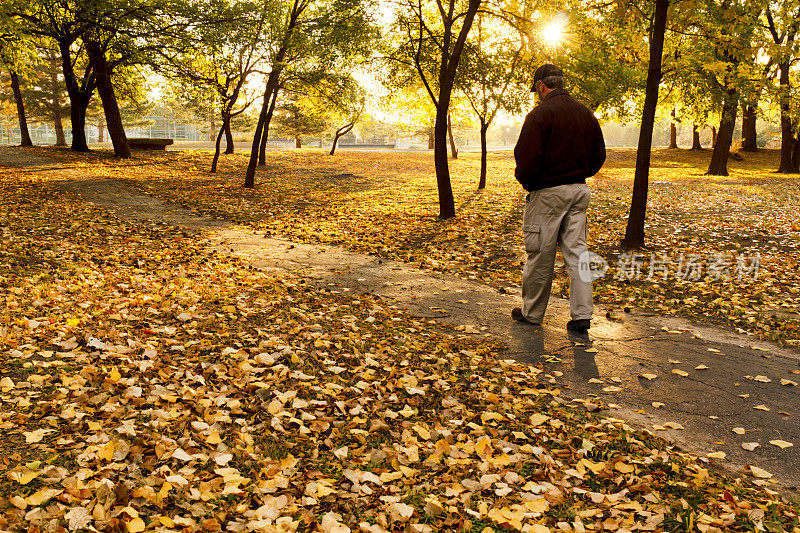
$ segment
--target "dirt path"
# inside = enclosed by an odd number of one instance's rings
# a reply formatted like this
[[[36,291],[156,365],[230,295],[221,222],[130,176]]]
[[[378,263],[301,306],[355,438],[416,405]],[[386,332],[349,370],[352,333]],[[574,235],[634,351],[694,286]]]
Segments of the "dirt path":
[[[486,285],[452,276],[438,274],[336,247],[311,245],[264,237],[256,231],[192,213],[186,209],[169,205],[121,182],[94,177],[15,148],[0,148],[0,163],[56,180],[62,187],[129,220],[145,220],[176,225],[207,234],[209,245],[220,252],[235,255],[259,268],[293,270],[315,284],[333,291],[366,291],[394,301],[397,306],[413,314],[465,327],[464,334],[490,335],[506,343],[509,357],[543,364],[552,377],[570,389],[564,396],[591,400],[594,394],[610,407],[604,413],[664,437],[701,456],[713,451],[725,451],[728,460],[712,462],[736,475],[744,474],[744,465],[753,464],[772,472],[787,491],[797,490],[800,485],[800,386],[781,385],[782,379],[800,382],[800,353],[724,329],[701,327],[682,319],[647,315],[634,310],[621,320],[607,320],[597,311],[589,336],[568,335],[564,327],[569,317],[567,301],[551,298],[546,323],[541,329],[515,323],[509,318],[510,309],[519,304],[519,295],[501,294]],[[783,450],[769,443],[777,438],[795,445]],[[755,451],[743,450],[741,443],[759,442]],[[744,428],[744,435],[733,432],[733,428]],[[753,379],[764,375],[769,382]],[[754,408],[764,405],[769,411]]]

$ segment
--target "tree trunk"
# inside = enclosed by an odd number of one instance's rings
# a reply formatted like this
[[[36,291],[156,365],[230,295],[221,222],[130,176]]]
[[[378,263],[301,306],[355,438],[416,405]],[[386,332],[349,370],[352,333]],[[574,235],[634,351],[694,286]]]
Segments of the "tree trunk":
[[[224,124],[220,129],[216,137],[215,144],[215,152],[213,157],[211,166],[210,173],[217,173],[217,166],[220,154],[221,148],[221,142],[222,136],[225,131]]]
[[[66,146],[66,142],[65,138],[63,125],[60,107],[55,105],[53,116],[54,128],[56,136],[56,146]]]
[[[271,100],[265,120],[264,129],[259,150],[259,154],[258,165],[262,166],[266,166],[266,149],[269,136],[269,129],[276,105],[279,88],[276,88],[271,98]]]
[[[795,141],[792,159],[792,173],[800,173],[800,134],[799,132]]]
[[[700,135],[699,130],[697,124],[693,124],[692,137],[692,145],[691,150],[696,151],[703,150],[700,140]]]
[[[733,138],[733,134],[738,108],[738,99],[736,93],[736,89],[729,89],[726,94],[721,115],[720,124],[710,164],[706,175],[728,176],[727,163]]]
[[[259,120],[254,137],[244,185],[245,188],[254,188],[255,172],[260,153],[265,164],[266,139],[271,118],[271,113],[274,108],[273,92],[276,100],[279,87],[279,82],[285,57],[290,43],[290,39],[293,33],[298,20],[302,12],[295,7],[292,11],[288,25],[284,33],[284,38],[282,46],[278,51],[272,64],[273,68],[270,72],[266,87]],[[264,139],[262,150],[262,134]]]
[[[745,152],[758,152],[757,140],[756,121],[757,118],[755,106],[747,105],[743,107],[742,132],[742,142],[741,149]]]
[[[452,130],[452,126],[450,113],[448,113],[447,118],[447,127],[449,140],[451,148],[451,155],[452,159],[458,159],[458,150],[455,143]]]
[[[670,140],[669,149],[678,149],[677,140],[677,128],[675,120],[676,120],[676,112],[673,107],[671,114],[672,119],[670,125]]]
[[[652,32],[650,37],[648,74],[646,84],[645,99],[638,146],[632,200],[625,236],[621,243],[624,248],[642,248],[645,243],[644,226],[645,222],[648,188],[648,183],[653,131],[660,83],[662,76],[662,59],[664,38],[669,4],[669,0],[655,0],[655,11]]]
[[[27,119],[21,92],[18,75],[15,71],[11,70],[10,72],[11,84],[17,110],[21,139],[21,146],[33,146],[28,127]]]
[[[265,92],[258,124],[254,135],[248,167],[246,174],[244,188],[254,188],[254,183],[256,166],[259,164],[259,155],[263,156],[264,163],[265,165],[265,156],[266,142],[273,103],[272,95],[274,91],[277,91],[279,72],[274,69],[270,74]],[[282,58],[282,53],[278,55]]]
[[[446,219],[453,218],[455,215],[454,199],[450,180],[447,147],[447,121],[449,102],[449,95],[446,99],[442,98],[442,93],[446,90],[443,88],[440,92],[439,106],[437,109],[434,127],[434,162],[436,174],[439,204],[439,219]]]
[[[302,145],[301,138],[299,135],[295,135],[295,148],[298,149],[302,148]]]
[[[112,73],[105,56],[105,52],[97,42],[87,40],[85,44],[88,57],[92,64],[97,79],[97,89],[101,99],[109,136],[112,141],[115,157],[130,159],[131,154],[121,117],[121,115],[111,78]]]
[[[226,145],[225,154],[230,154],[234,153],[234,141],[231,128],[231,117],[223,118],[223,127],[226,140]]]
[[[433,151],[434,147],[434,130],[430,129],[428,133],[428,149]]]
[[[792,125],[790,101],[790,84],[789,73],[790,65],[789,61],[785,61],[780,64],[780,100],[781,122],[781,150],[780,165],[777,173],[792,173],[792,154],[794,146],[794,135],[792,129]]]
[[[70,96],[70,117],[72,129],[72,141],[71,150],[78,152],[88,152],[89,150],[85,132],[86,112],[88,105],[85,95],[79,95],[74,99]]]
[[[100,120],[97,125],[98,127],[98,142],[101,143],[105,142],[104,137],[104,126],[102,120]]]
[[[480,190],[484,189],[486,185],[487,165],[487,140],[486,136],[489,125],[481,118],[480,130],[481,152],[481,168],[480,179],[478,189]]]
[[[354,123],[351,122],[340,128],[335,132],[334,138],[331,149],[329,155],[333,156],[339,140],[340,138],[350,132],[354,128]]]
[[[716,147],[718,133],[717,129],[715,126],[711,126],[712,134],[712,148]]]
[[[264,128],[266,117],[268,102],[262,103],[262,108],[254,135],[249,162],[245,177],[244,188],[254,188],[255,172],[258,160],[258,153],[261,142],[261,138]]]
[[[58,41],[61,57],[62,71],[70,102],[70,113],[72,133],[72,141],[71,150],[79,152],[89,152],[85,131],[86,119],[86,111],[94,90],[94,74],[90,74],[84,86],[80,86],[76,80],[71,58],[71,50],[72,40],[66,39]]]

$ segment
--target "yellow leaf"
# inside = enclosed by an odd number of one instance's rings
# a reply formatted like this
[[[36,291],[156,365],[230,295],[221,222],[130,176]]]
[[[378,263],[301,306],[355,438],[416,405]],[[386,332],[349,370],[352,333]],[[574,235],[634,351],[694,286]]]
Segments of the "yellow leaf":
[[[580,461],[596,475],[604,470],[606,465],[605,462],[600,462],[596,463],[584,458]]]
[[[420,437],[424,440],[426,440],[430,439],[430,432],[425,428],[424,427],[419,425],[414,425],[416,426],[413,426],[414,431],[418,433]]]
[[[16,481],[22,485],[25,485],[29,483],[39,475],[39,472],[28,471],[30,472],[13,472],[9,473],[9,477],[13,480]]]
[[[212,431],[210,435],[207,437],[206,442],[211,445],[215,445],[219,444],[223,441],[222,440],[218,432],[219,431]]]
[[[543,513],[547,511],[549,507],[549,503],[546,498],[542,497],[535,500],[529,500],[524,503],[525,507],[531,512],[538,513]]]
[[[674,369],[673,368],[672,373],[685,377],[689,375],[688,372],[684,371],[680,369]]]
[[[648,380],[653,380],[657,378],[657,376],[656,374],[646,373],[642,373],[644,374],[640,374],[640,376]]]
[[[29,504],[33,506],[38,506],[63,492],[62,490],[54,489],[42,489],[27,497],[26,499]]]
[[[76,318],[71,318],[67,320],[66,323],[68,327],[74,327],[80,324],[80,319]]]
[[[753,408],[757,410],[768,411],[766,412],[770,411],[770,408],[762,404],[758,405]]]
[[[768,479],[772,477],[772,474],[765,470],[755,466],[750,466],[750,470],[753,475],[758,478],[764,479]]]
[[[52,429],[42,428],[36,430],[28,432],[22,432],[26,439],[26,443],[30,444],[33,443],[37,443],[41,441],[45,435],[53,431]]]
[[[115,368],[108,374],[108,379],[115,383],[116,383],[121,379],[121,375],[119,371]]]
[[[270,414],[275,415],[282,411],[283,409],[283,404],[277,399],[275,399],[269,404],[267,409]]]
[[[712,452],[707,454],[707,457],[714,459],[724,460],[727,456],[725,452],[721,451],[715,451],[717,452]]]
[[[145,523],[141,518],[137,517],[130,521],[126,523],[126,526],[128,533],[139,533],[145,530]]]
[[[14,495],[9,500],[11,504],[18,508],[22,510],[26,509],[28,505],[28,503],[25,499],[20,496],[16,495]]]
[[[529,423],[531,427],[536,427],[547,421],[550,417],[546,415],[540,413],[536,413],[530,416]]]
[[[621,461],[617,461],[615,464],[615,469],[622,473],[631,473],[635,471],[635,467],[632,464]]]
[[[164,526],[169,528],[173,528],[175,525],[174,521],[169,517],[167,516],[162,516],[159,518],[159,522]]]
[[[782,449],[788,448],[793,446],[793,443],[778,439],[774,439],[776,440],[770,440],[769,442],[774,445]]]
[[[104,445],[97,454],[97,458],[107,461],[111,461],[113,458],[116,444],[115,441],[110,441]]]
[[[407,418],[411,416],[415,413],[413,409],[406,405],[403,410],[399,411],[398,413]]]

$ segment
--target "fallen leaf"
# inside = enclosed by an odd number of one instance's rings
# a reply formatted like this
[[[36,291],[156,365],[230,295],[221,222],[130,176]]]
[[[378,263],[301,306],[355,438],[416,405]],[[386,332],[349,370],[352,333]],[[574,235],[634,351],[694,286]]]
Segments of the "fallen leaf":
[[[768,479],[773,477],[773,475],[767,471],[758,467],[751,465],[749,468],[752,475],[758,478],[764,479]]]
[[[768,441],[773,445],[778,447],[782,449],[788,448],[793,446],[793,443],[778,439],[774,439],[776,440],[772,440]]]

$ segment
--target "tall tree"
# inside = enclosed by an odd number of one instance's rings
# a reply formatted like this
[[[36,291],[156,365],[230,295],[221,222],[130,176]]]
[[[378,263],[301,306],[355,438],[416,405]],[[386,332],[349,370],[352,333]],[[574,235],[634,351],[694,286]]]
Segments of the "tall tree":
[[[780,110],[781,134],[781,154],[778,172],[783,173],[791,173],[795,171],[792,164],[794,146],[794,128],[792,122],[791,95],[791,76],[790,71],[798,58],[798,50],[797,35],[800,28],[800,3],[795,0],[782,0],[773,2],[768,2],[765,8],[766,27],[771,38],[767,51],[772,60],[778,67],[780,72],[777,98]]]
[[[80,36],[86,51],[88,62],[93,72],[96,88],[101,99],[107,128],[116,156],[126,158],[131,157],[115,87],[114,70],[125,67],[130,68],[148,62],[154,53],[181,36],[193,26],[201,26],[210,22],[209,17],[193,5],[167,0],[92,0],[92,2],[81,2],[75,13],[75,20],[83,29]]]
[[[460,67],[461,74],[457,81],[457,85],[478,119],[481,145],[481,166],[478,189],[484,189],[486,185],[487,167],[487,133],[499,111],[517,113],[522,110],[522,105],[529,95],[530,83],[526,72],[520,68],[524,60],[529,58],[525,52],[526,44],[522,36],[507,25],[493,24],[488,26],[484,24],[484,16],[479,14],[475,30],[468,41]]]
[[[252,188],[255,184],[255,174],[259,161],[259,154],[266,145],[269,128],[281,90],[286,86],[287,80],[301,78],[307,81],[323,77],[325,72],[336,70],[341,65],[353,65],[370,56],[379,31],[370,14],[365,0],[273,0],[268,9],[269,32],[267,38],[269,73],[267,77],[258,122],[254,136],[244,183],[244,188]]]
[[[446,219],[455,217],[455,207],[447,155],[447,132],[448,116],[461,58],[470,30],[483,0],[425,0],[401,0],[395,23],[401,40],[392,58],[415,69],[425,88],[436,110],[433,135],[434,139],[434,156],[439,202],[439,218]]]
[[[9,13],[18,21],[24,33],[54,40],[59,49],[64,79],[70,102],[70,114],[73,136],[72,149],[76,151],[88,151],[85,129],[87,108],[96,89],[99,93],[103,104],[108,130],[114,146],[115,155],[129,157],[130,153],[121,118],[114,86],[114,71],[124,65],[131,66],[144,62],[169,39],[182,32],[189,25],[207,23],[201,8],[189,3],[174,2],[170,0],[128,0],[121,2],[114,0],[2,0],[11,6]]]
[[[655,0],[651,27],[649,35],[650,48],[649,53],[648,72],[637,153],[632,200],[624,239],[621,244],[627,248],[642,248],[645,243],[644,222],[645,224],[649,172],[654,122],[662,73],[661,69],[663,48],[669,5],[669,0]]]
[[[234,153],[234,143],[231,125],[232,120],[246,111],[255,99],[248,85],[252,75],[259,72],[265,57],[263,45],[268,4],[261,0],[232,2],[219,2],[214,5],[216,23],[202,25],[181,37],[180,45],[160,50],[162,60],[157,63],[158,70],[175,80],[190,101],[203,98],[212,92],[220,121],[219,130],[216,134],[215,150],[210,171],[216,172],[221,150],[221,140],[224,135],[226,143],[225,154]]]
[[[69,119],[69,109],[66,105],[66,96],[58,51],[53,48],[44,44],[37,46],[37,61],[34,68],[35,72],[34,77],[24,92],[28,97],[29,107],[35,117],[41,120],[52,122],[56,138],[56,146],[66,146],[66,141],[64,133],[64,118]]]
[[[733,134],[741,95],[750,92],[744,90],[753,74],[756,52],[753,39],[757,21],[760,15],[761,7],[756,0],[724,0],[719,3],[707,0],[703,12],[704,16],[698,25],[712,51],[711,58],[706,67],[714,74],[709,77],[713,89],[722,97],[722,109],[712,156],[707,174],[728,176],[727,164],[733,139]]]
[[[294,98],[279,105],[275,117],[278,133],[293,138],[297,149],[302,148],[302,136],[320,136],[328,126],[329,116],[322,105],[306,97]]]
[[[17,111],[21,137],[21,146],[32,146],[33,144],[29,132],[26,114],[21,92],[19,80],[19,77],[15,69],[10,69],[9,72],[11,82],[11,86],[14,96]]]
[[[24,46],[19,31],[4,11],[6,9],[0,9],[0,16],[4,17],[0,25],[0,64],[8,71],[17,113],[21,139],[21,146],[33,146],[29,131],[26,112],[20,84],[19,71],[24,63]]]
[[[88,29],[85,22],[79,16],[84,8],[84,3],[76,0],[8,0],[8,13],[18,21],[22,32],[46,39],[52,39],[59,51],[64,79],[70,103],[70,117],[72,128],[72,151],[89,151],[85,132],[86,118],[86,110],[96,87],[96,77],[93,67],[88,62],[80,38]]]
[[[366,108],[366,95],[364,90],[350,74],[331,78],[332,86],[326,88],[321,94],[329,109],[330,120],[334,125],[333,138],[329,155],[334,155],[338,143],[341,137],[351,132],[364,115]]]

